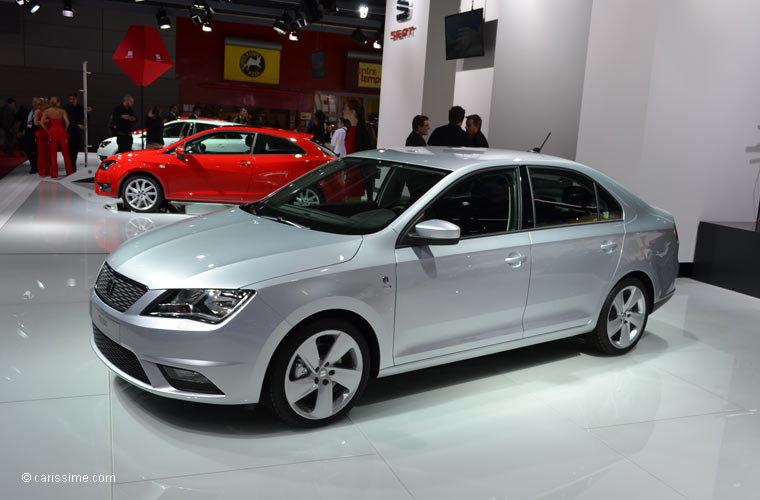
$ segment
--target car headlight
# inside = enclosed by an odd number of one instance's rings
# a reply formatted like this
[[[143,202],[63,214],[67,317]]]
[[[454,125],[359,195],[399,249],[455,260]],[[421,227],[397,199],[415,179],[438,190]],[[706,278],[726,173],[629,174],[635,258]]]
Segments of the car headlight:
[[[105,171],[113,165],[117,163],[117,160],[108,160],[106,161],[102,161],[99,166],[99,170],[101,170]]]
[[[181,290],[168,290],[143,311],[143,315],[189,319],[214,324],[219,323],[238,309],[251,297],[255,295],[255,291],[249,290],[188,289]]]
[[[101,142],[99,147],[102,148],[104,148],[108,146],[111,142],[111,140],[105,140]]]

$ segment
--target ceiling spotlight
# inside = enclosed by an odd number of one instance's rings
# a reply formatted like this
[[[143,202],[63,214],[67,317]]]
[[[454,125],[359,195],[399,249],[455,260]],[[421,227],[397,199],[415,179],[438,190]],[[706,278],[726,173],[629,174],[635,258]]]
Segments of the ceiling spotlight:
[[[299,40],[299,36],[297,28],[292,28],[289,35],[289,40],[293,41],[297,41]]]
[[[38,3],[39,2],[26,0],[25,5],[26,8],[30,14],[34,14],[35,13],[40,9],[40,4]]]
[[[366,18],[368,15],[369,9],[368,5],[364,2],[360,2],[358,8],[360,18]]]
[[[381,38],[382,37],[378,36],[373,43],[373,48],[377,49],[381,49],[382,47],[382,43]]]
[[[158,25],[160,29],[164,30],[171,29],[172,25],[171,26],[171,21],[167,14],[166,10],[162,6],[158,11],[156,15]]]
[[[279,34],[284,35],[288,32],[288,27],[291,21],[290,15],[286,12],[282,12],[284,13],[273,22],[273,29]]]
[[[362,45],[366,45],[368,43],[368,39],[367,38],[362,31],[361,28],[356,28],[351,34],[351,39],[355,42]]]
[[[63,2],[62,15],[65,17],[74,17],[74,13],[72,5],[72,0],[64,0]]]
[[[202,30],[205,32],[209,32],[213,31],[213,26],[210,20],[205,20],[202,25]]]
[[[210,23],[211,17],[215,12],[207,3],[205,0],[194,0],[192,4],[189,9],[190,11],[190,16],[194,24],[202,24],[208,22]]]
[[[16,0],[16,2],[19,6],[23,6],[25,4],[25,0]]]

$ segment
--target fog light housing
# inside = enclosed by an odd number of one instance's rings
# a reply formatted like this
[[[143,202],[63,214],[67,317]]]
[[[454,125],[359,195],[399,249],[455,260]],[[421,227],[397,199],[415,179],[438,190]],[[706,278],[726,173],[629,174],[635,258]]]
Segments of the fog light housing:
[[[105,193],[110,193],[111,191],[111,184],[109,183],[98,183],[98,186],[99,190]]]
[[[209,394],[224,394],[214,384],[203,375],[196,371],[162,365],[159,365],[160,370],[169,383],[174,388],[182,391]]]

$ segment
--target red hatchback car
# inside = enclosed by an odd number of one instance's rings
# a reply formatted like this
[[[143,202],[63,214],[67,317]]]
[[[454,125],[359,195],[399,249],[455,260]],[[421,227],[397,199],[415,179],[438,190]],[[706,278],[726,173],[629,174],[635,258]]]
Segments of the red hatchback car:
[[[102,161],[95,175],[96,194],[122,199],[128,208],[137,212],[149,212],[157,210],[165,200],[243,203],[258,200],[294,179],[334,158],[329,151],[310,141],[310,135],[290,131],[247,127],[223,127],[199,133],[160,149],[135,151],[114,155]],[[318,204],[325,200],[322,192],[303,192],[301,196],[303,205]]]

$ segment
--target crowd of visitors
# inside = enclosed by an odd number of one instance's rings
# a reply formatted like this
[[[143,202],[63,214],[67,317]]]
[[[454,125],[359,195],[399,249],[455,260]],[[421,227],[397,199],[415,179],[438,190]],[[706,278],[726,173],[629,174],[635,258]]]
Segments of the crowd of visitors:
[[[412,121],[412,130],[406,140],[405,146],[410,147],[427,146],[468,147],[489,148],[488,142],[481,130],[482,119],[478,114],[467,115],[465,120],[465,110],[459,106],[453,106],[448,113],[449,123],[436,128],[430,136],[429,141],[424,140],[430,129],[429,117],[422,115],[416,115]],[[465,129],[461,127],[465,123]]]

